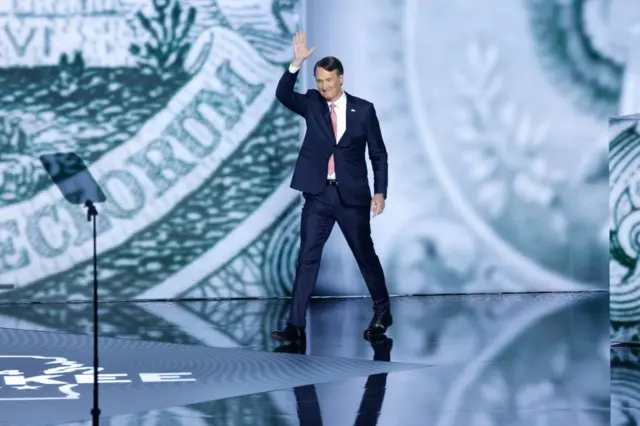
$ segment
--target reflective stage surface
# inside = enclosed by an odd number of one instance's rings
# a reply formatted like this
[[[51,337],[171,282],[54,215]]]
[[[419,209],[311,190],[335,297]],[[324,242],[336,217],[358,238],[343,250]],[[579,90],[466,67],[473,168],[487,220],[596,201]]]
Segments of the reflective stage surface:
[[[305,355],[271,340],[269,331],[284,324],[289,302],[284,300],[167,303],[109,303],[101,306],[100,364],[103,368],[100,387],[101,425],[311,425],[502,426],[609,425],[610,418],[617,425],[636,425],[640,419],[640,355],[624,349],[609,350],[608,297],[606,293],[574,294],[447,296],[395,298],[392,303],[394,322],[385,341],[369,342],[361,338],[371,316],[371,303],[369,299],[315,300],[309,312]],[[91,305],[80,304],[0,306],[0,425],[89,425],[92,398]]]

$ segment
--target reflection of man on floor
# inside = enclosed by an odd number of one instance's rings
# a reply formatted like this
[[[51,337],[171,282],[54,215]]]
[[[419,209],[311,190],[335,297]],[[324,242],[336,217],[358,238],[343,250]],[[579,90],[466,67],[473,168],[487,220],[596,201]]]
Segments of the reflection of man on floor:
[[[376,426],[381,410],[386,390],[387,373],[380,373],[368,377],[355,422],[353,426]],[[322,426],[322,416],[315,386],[311,384],[294,388],[299,422],[300,426]],[[390,362],[390,357],[393,344],[393,340],[384,336],[371,340],[371,346],[374,352],[373,360]],[[275,349],[275,352],[295,353],[302,354],[306,353],[306,342],[283,345]]]

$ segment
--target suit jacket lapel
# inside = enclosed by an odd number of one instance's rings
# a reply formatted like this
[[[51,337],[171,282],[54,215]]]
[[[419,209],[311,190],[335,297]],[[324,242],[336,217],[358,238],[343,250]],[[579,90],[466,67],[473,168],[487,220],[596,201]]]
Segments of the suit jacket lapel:
[[[318,97],[320,101],[320,105],[319,105],[321,113],[321,119],[323,126],[322,126],[330,140],[335,144],[335,135],[333,129],[333,127],[330,116],[330,108],[328,104],[318,92]]]
[[[322,113],[323,127],[333,144],[335,144],[336,140],[330,115],[330,108],[326,100],[319,95],[320,102],[321,102],[320,106]],[[341,140],[346,139],[349,129],[353,127],[355,118],[355,102],[352,96],[345,92],[345,95],[347,99],[346,104],[346,109],[345,113],[346,117],[346,128]]]
[[[322,111],[323,111],[322,115],[325,126],[324,127],[330,137],[330,138],[335,144],[335,134],[333,130],[333,125],[331,121],[330,113],[330,109],[329,105],[325,102],[323,100],[323,107]]]
[[[347,98],[345,115],[346,117],[346,127],[340,142],[347,138],[348,132],[353,128],[355,117],[355,102],[352,96],[345,92],[346,98]]]

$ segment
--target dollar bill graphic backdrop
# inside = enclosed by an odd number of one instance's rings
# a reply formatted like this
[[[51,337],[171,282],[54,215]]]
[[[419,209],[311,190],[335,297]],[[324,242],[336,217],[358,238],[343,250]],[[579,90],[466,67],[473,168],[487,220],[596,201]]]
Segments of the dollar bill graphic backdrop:
[[[610,119],[609,166],[610,196],[610,214],[611,220],[610,233],[610,311],[612,341],[640,343],[640,280],[636,266],[639,252],[638,234],[640,227],[638,192],[639,185],[637,173],[640,167],[639,161],[640,155],[640,114]]]
[[[2,116],[1,271],[2,280],[19,288],[3,296],[12,300],[61,300],[86,298],[89,293],[86,279],[91,275],[91,234],[81,209],[65,203],[38,163],[39,154],[74,150],[84,159],[109,198],[99,209],[100,282],[105,299],[129,299],[145,295],[186,296],[201,292],[209,296],[274,296],[288,293],[296,249],[295,216],[299,210],[299,198],[284,185],[295,160],[301,130],[300,121],[274,100],[275,86],[291,51],[290,37],[298,24],[297,2],[239,1],[123,0],[86,1],[70,0],[55,2],[3,2],[2,70],[4,109]]]
[[[372,225],[377,249],[385,268],[392,294],[583,290],[608,289],[607,186],[607,118],[617,115],[624,85],[627,49],[623,30],[639,20],[635,4],[621,0],[605,3],[584,0],[458,1],[382,0],[373,4],[362,0],[310,2],[275,0],[63,0],[56,2],[1,2],[0,83],[0,282],[18,287],[0,294],[0,301],[82,300],[89,298],[91,278],[91,231],[83,210],[65,203],[38,162],[39,154],[74,150],[85,160],[107,194],[108,202],[99,206],[99,276],[103,299],[276,296],[290,294],[298,247],[299,195],[287,187],[305,125],[274,99],[275,84],[291,58],[291,36],[298,27],[306,28],[311,42],[319,47],[311,61],[331,53],[341,58],[346,66],[345,90],[376,103],[390,156],[390,185],[387,209]],[[367,294],[360,273],[338,229],[327,244],[317,294]],[[299,90],[314,86],[310,68],[304,68]]]

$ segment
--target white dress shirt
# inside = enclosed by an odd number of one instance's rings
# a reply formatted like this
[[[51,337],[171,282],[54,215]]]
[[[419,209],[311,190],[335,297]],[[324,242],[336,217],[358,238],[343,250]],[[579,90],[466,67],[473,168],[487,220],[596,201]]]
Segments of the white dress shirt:
[[[343,90],[341,95],[335,102],[334,110],[336,114],[337,120],[337,127],[336,144],[337,144],[346,130],[346,112],[347,102],[346,95]],[[297,72],[299,68],[289,65],[289,72],[293,73]],[[336,173],[326,175],[327,179],[336,180]],[[330,106],[331,102],[327,102],[328,109],[332,108]]]

